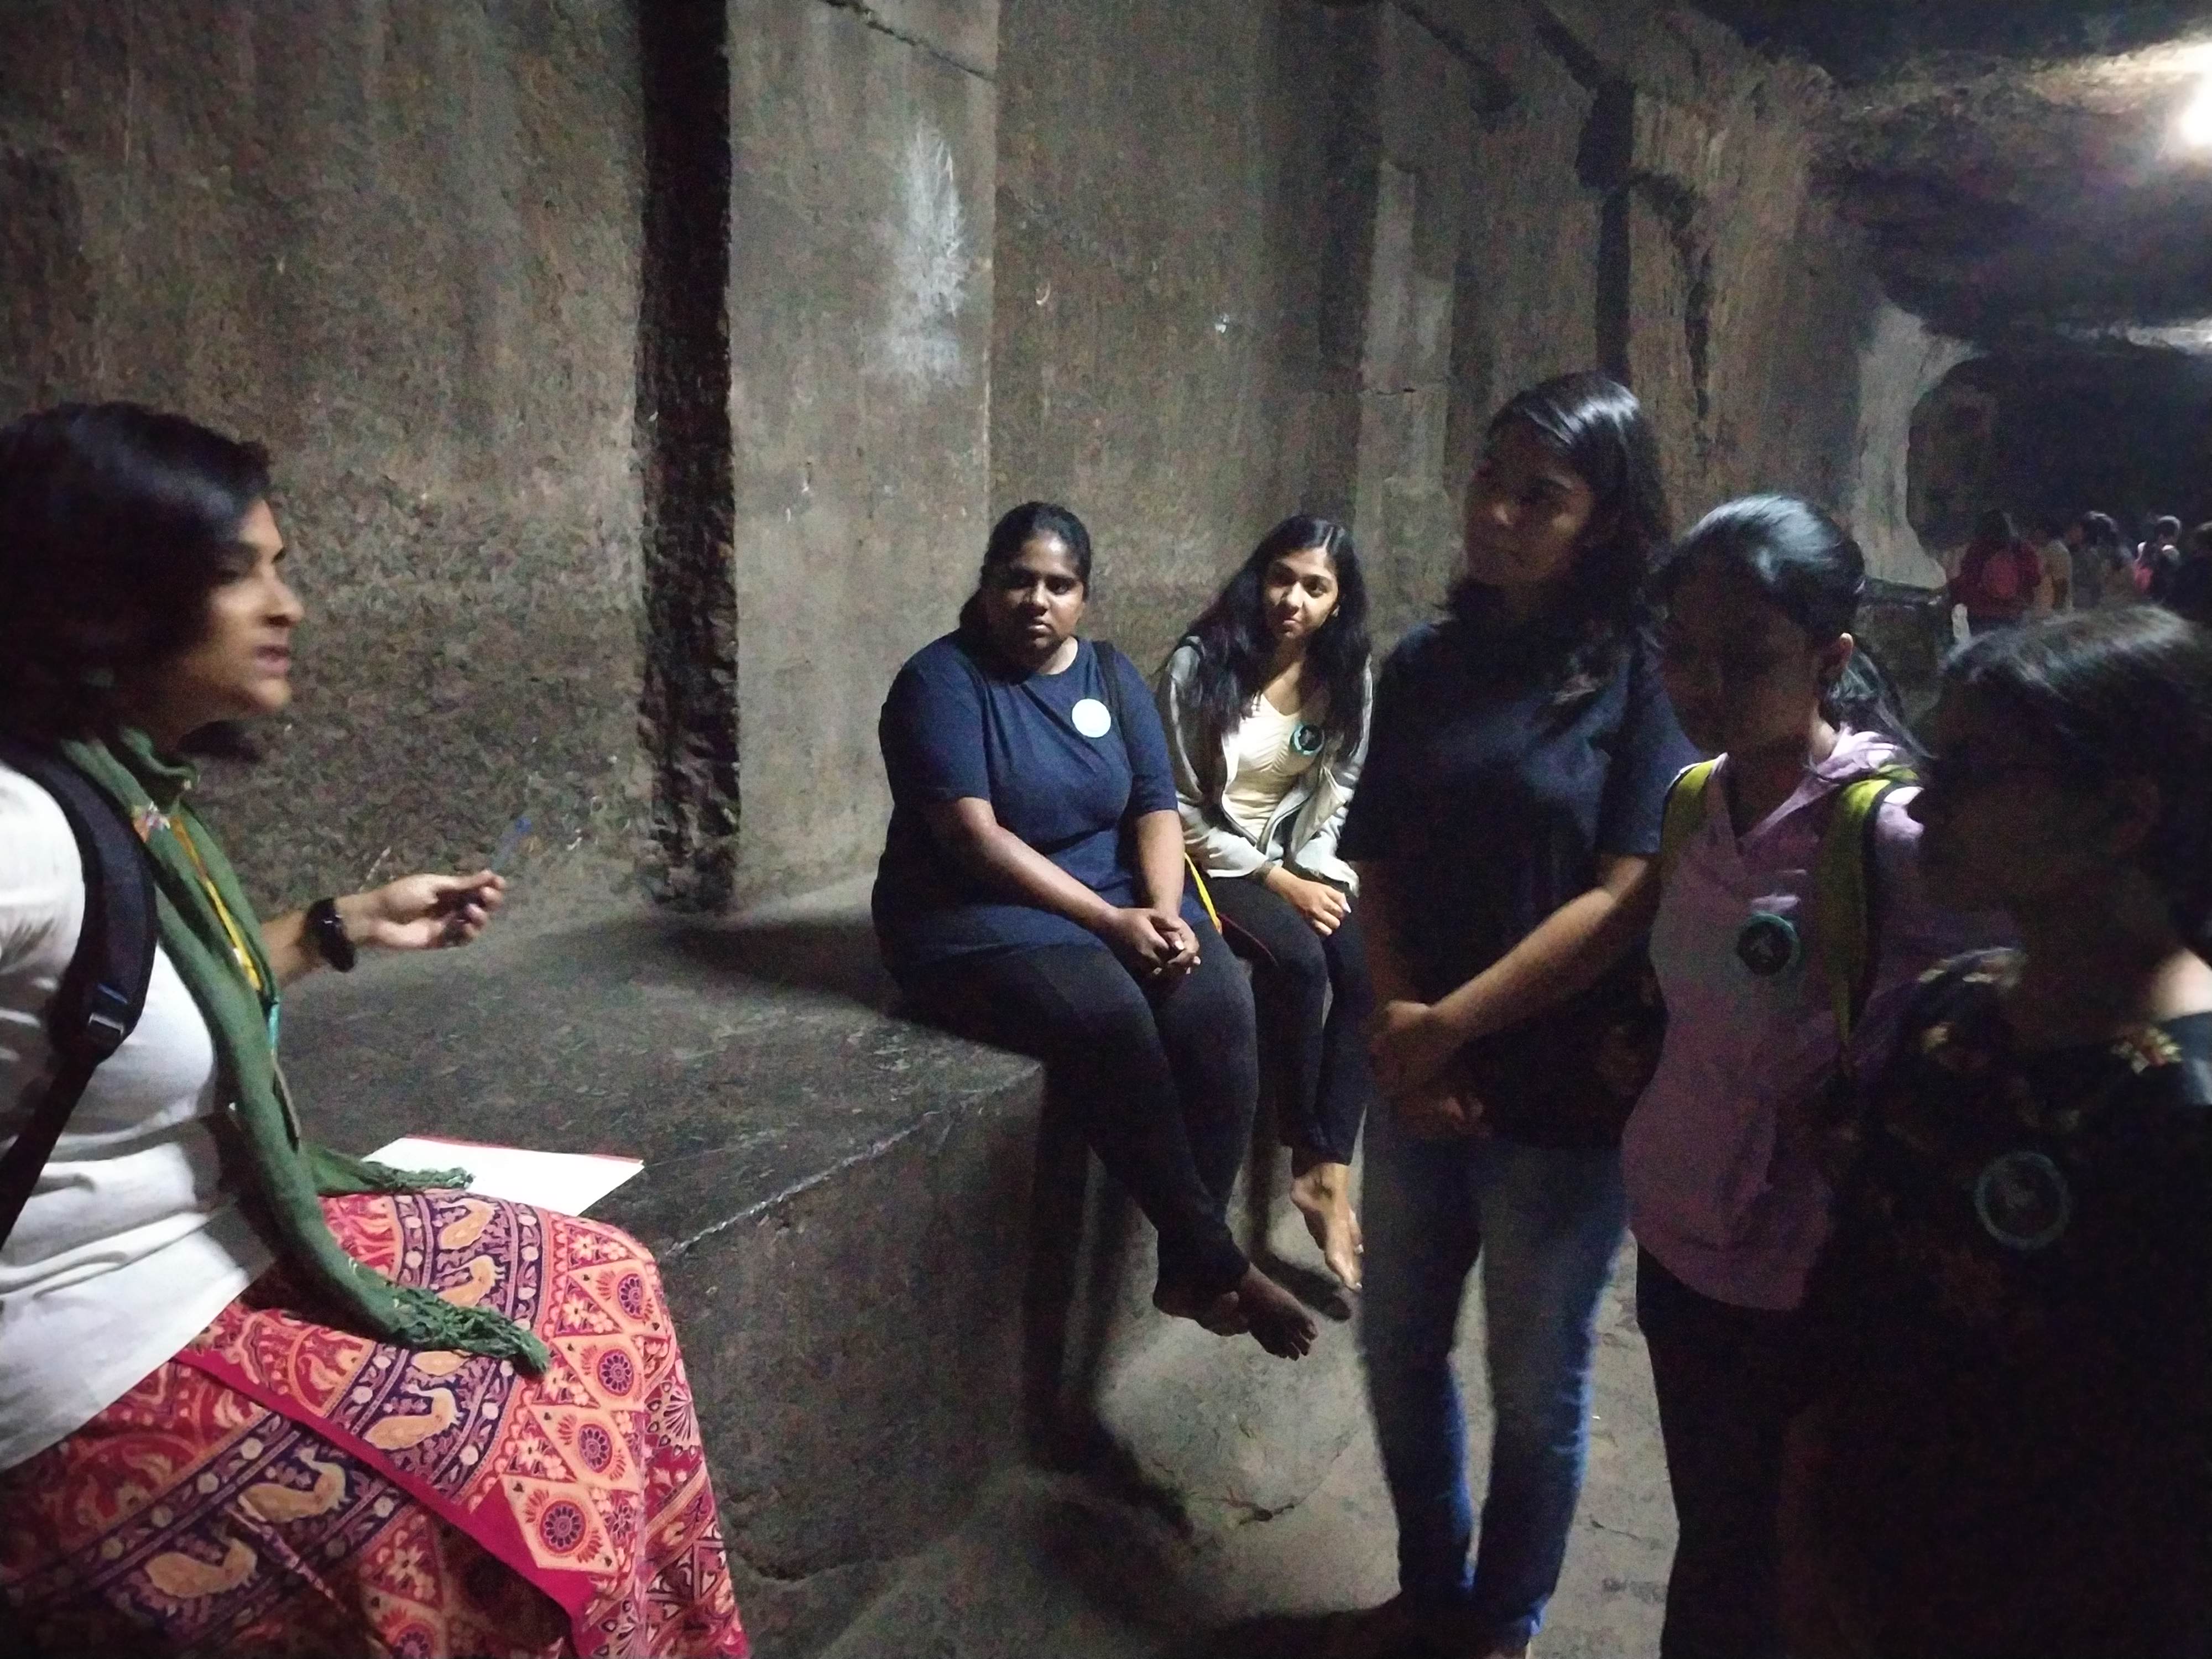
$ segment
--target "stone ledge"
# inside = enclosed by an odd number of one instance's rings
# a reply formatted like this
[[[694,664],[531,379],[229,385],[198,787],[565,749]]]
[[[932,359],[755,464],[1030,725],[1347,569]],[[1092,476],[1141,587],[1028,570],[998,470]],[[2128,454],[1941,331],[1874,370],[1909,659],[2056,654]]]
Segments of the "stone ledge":
[[[1042,1085],[1037,1065],[891,1018],[860,891],[849,888],[716,925],[630,909],[586,923],[491,937],[471,951],[375,963],[351,980],[325,975],[304,983],[287,1009],[287,1066],[311,1134],[356,1152],[408,1132],[644,1158],[646,1170],[593,1210],[643,1240],[662,1260],[749,1621],[766,1656],[810,1652],[834,1634],[881,1583],[884,1568],[960,1525],[987,1477],[1021,1454],[1024,1276]]]

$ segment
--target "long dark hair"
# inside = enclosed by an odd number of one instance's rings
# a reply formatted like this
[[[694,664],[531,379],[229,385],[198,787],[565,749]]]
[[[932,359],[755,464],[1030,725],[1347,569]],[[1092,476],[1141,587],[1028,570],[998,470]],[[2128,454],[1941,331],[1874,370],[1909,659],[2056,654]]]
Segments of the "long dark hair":
[[[1033,501],[1018,505],[1000,517],[990,532],[978,572],[976,586],[963,606],[957,620],[961,632],[977,642],[988,637],[982,607],[982,592],[996,571],[1012,563],[1033,538],[1054,538],[1065,545],[1087,597],[1091,586],[1093,557],[1090,532],[1071,510],[1056,504]]]
[[[2159,607],[2133,606],[2062,617],[2033,628],[1998,630],[1978,636],[1953,656],[1944,669],[1944,687],[1985,701],[2061,777],[2085,788],[2118,779],[2148,778],[2160,791],[2160,819],[2138,857],[2139,865],[2167,896],[2176,925],[2193,947],[2203,951],[2212,916],[2212,635]]]
[[[1798,497],[1769,495],[1741,498],[1713,510],[1686,535],[1652,584],[1656,601],[1666,605],[1694,562],[1711,560],[1746,582],[1817,644],[1824,645],[1852,630],[1867,585],[1863,554],[1857,543],[1823,511]],[[1857,644],[1836,681],[1822,691],[1822,716],[1838,729],[1879,732],[1915,756],[1923,752],[1911,729],[1893,684],[1863,642]]]
[[[127,403],[59,405],[0,427],[0,724],[35,740],[107,734],[119,720],[114,701],[119,678],[173,659],[198,642],[207,624],[210,594],[251,569],[252,556],[238,539],[246,514],[270,493],[269,458],[259,446],[234,441],[183,417]]]
[[[1209,744],[1215,745],[1243,719],[1267,682],[1275,646],[1267,619],[1265,586],[1268,570],[1277,559],[1317,549],[1328,555],[1340,590],[1336,607],[1307,646],[1304,683],[1322,688],[1328,702],[1320,725],[1328,741],[1341,745],[1357,744],[1364,714],[1365,675],[1370,651],[1366,586],[1353,539],[1342,525],[1326,519],[1300,514],[1285,520],[1266,535],[1187,633],[1196,644],[1198,661],[1188,700]]]
[[[1547,665],[1571,679],[1602,678],[1648,622],[1646,592],[1652,568],[1671,538],[1672,526],[1655,430],[1640,402],[1629,389],[1601,373],[1588,372],[1559,377],[1518,393],[1499,410],[1486,428],[1486,443],[1516,423],[1526,425],[1589,487],[1596,501],[1592,522],[1598,532],[1581,555],[1568,585],[1565,606],[1545,630],[1561,644]],[[1464,578],[1452,592],[1449,608],[1465,623],[1488,629],[1498,626],[1497,590]]]
[[[2117,554],[2124,550],[2120,532],[2117,522],[2110,514],[2092,511],[2083,514],[2078,521],[2086,546],[2105,550]]]

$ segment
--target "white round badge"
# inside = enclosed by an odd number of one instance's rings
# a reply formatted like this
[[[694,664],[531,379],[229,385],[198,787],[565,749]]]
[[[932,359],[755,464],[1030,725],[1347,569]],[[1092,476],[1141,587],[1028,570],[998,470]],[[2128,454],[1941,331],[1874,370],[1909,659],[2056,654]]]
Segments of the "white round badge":
[[[1084,698],[1075,703],[1071,712],[1073,722],[1079,732],[1089,738],[1096,739],[1104,737],[1111,728],[1111,716],[1104,702],[1094,698]]]

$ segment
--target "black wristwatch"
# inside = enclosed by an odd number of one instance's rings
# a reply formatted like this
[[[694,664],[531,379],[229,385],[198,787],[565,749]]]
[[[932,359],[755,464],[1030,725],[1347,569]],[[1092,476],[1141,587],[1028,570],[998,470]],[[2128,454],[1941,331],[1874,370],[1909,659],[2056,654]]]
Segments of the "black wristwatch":
[[[314,902],[306,911],[306,929],[325,962],[334,969],[342,973],[351,971],[357,961],[357,949],[348,933],[334,897],[325,897]]]

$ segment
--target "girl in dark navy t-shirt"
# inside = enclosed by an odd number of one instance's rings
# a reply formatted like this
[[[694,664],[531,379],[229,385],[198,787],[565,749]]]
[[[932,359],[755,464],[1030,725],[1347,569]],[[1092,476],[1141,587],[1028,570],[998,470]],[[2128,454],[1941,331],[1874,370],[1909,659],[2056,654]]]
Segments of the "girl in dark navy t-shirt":
[[[895,805],[873,896],[873,915],[889,969],[919,1010],[957,1031],[1039,1056],[1109,1172],[1125,1185],[1160,1236],[1157,1306],[1224,1334],[1249,1333],[1271,1352],[1295,1358],[1310,1347],[1316,1328],[1297,1300],[1249,1264],[1230,1232],[1225,1207],[1249,1134],[1258,1086],[1253,1004],[1245,981],[1206,916],[1185,895],[1182,833],[1167,749],[1147,686],[1124,657],[1077,637],[1091,570],[1088,532],[1065,508],[1030,502],[995,526],[959,630],[929,645],[903,665],[884,706],[878,732]]]
[[[1339,848],[1359,872],[1376,1000],[1373,1055],[1386,1100],[1370,1116],[1364,1194],[1367,1253],[1364,1338],[1371,1401],[1399,1527],[1401,1596],[1389,1612],[1413,1643],[1485,1656],[1522,1653],[1557,1583],[1583,1472],[1597,1305],[1625,1230],[1618,1134],[1655,1054],[1660,1016],[1635,944],[1649,921],[1666,791],[1693,755],[1675,722],[1642,627],[1642,588],[1668,530],[1652,430],[1634,397],[1611,380],[1574,376],[1520,394],[1494,419],[1468,500],[1465,574],[1445,618],[1412,633],[1387,659],[1377,689],[1369,756]],[[1480,1263],[1496,1426],[1477,1555],[1464,1419],[1450,1358],[1467,1279]]]

